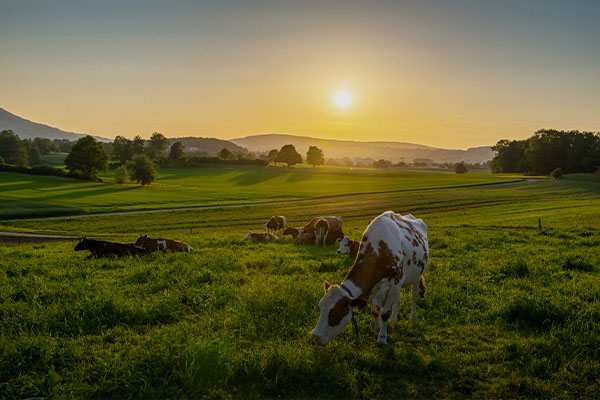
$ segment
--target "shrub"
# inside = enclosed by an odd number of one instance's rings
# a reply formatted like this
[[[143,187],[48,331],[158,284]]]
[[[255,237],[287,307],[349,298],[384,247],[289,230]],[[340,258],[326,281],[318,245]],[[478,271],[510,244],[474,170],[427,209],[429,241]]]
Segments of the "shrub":
[[[115,170],[115,182],[119,184],[122,184],[126,182],[128,177],[128,173],[127,169],[125,165],[122,165]]]
[[[552,179],[559,179],[561,178],[563,173],[561,168],[557,168],[553,170],[550,175]]]
[[[157,173],[153,163],[148,156],[144,154],[140,154],[135,156],[131,164],[131,168],[130,179],[137,182],[142,184],[142,186],[152,183],[157,177]]]
[[[463,174],[468,172],[468,170],[465,165],[464,162],[460,162],[455,165],[455,172],[458,174]]]

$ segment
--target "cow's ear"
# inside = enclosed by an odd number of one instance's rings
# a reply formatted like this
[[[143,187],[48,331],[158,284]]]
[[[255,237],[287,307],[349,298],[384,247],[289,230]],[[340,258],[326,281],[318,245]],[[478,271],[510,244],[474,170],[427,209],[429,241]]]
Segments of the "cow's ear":
[[[342,239],[341,238],[337,238],[335,243],[338,244],[340,243]]]
[[[331,286],[331,284],[327,281],[325,281],[324,284],[324,289],[325,293],[328,291]]]
[[[364,300],[359,298],[360,299],[352,299],[350,303],[352,307],[357,307],[360,309],[364,308],[367,304],[368,303]]]

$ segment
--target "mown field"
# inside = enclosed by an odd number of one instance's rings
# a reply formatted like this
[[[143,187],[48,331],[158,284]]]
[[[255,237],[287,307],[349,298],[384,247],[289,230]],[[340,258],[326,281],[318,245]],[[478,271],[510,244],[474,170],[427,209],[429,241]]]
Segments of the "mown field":
[[[185,240],[195,248],[192,254],[156,254],[142,258],[90,259],[73,251],[74,242],[0,245],[0,396],[10,399],[37,395],[76,398],[438,398],[442,397],[509,398],[596,398],[600,397],[600,182],[598,176],[574,175],[558,181],[547,180],[499,187],[422,191],[295,204],[52,220],[8,220],[0,222],[0,229],[74,234],[133,241],[139,232]],[[366,309],[356,313],[361,336],[357,347],[350,327],[324,348],[310,344],[310,333],[318,318],[318,304],[324,280],[340,283],[353,261],[335,253],[335,248],[295,247],[289,238],[263,245],[242,240],[248,230],[260,230],[267,216],[284,214],[296,226],[317,215],[341,215],[347,233],[357,239],[373,216],[389,209],[422,217],[427,224],[432,258],[426,274],[427,297],[418,303],[419,323],[409,324],[409,293],[403,290],[399,310],[400,322],[390,330],[388,347],[378,347],[371,332],[372,318]]]
[[[166,169],[159,170],[159,179],[148,188],[133,184],[115,184],[111,172],[102,175],[103,183],[88,182],[56,177],[27,175],[15,173],[0,173],[0,219],[60,215],[74,215],[93,212],[109,212],[116,211],[248,203],[317,198],[326,196],[430,188],[466,186],[523,180],[522,178],[494,176],[488,173],[473,173],[462,175],[449,172],[435,172],[424,170],[411,170],[393,169],[381,171],[370,169],[355,170],[347,168],[300,168],[243,166]]]

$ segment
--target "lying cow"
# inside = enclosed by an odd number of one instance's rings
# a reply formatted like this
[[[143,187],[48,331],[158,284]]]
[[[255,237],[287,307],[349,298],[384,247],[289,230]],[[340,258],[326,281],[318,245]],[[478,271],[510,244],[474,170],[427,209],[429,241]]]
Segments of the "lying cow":
[[[315,234],[313,233],[303,233],[302,235],[298,234],[297,238],[295,239],[294,244],[299,245],[307,244],[311,244],[315,243]]]
[[[77,251],[87,250],[91,252],[90,256],[97,257],[117,256],[118,257],[132,255],[144,255],[149,253],[144,249],[139,248],[131,244],[125,243],[111,242],[100,240],[88,239],[85,237],[80,239],[74,250]]]
[[[272,216],[265,224],[264,226],[264,230],[268,232],[282,231],[286,226],[286,218],[283,216]]]
[[[284,231],[283,229],[282,235],[291,235],[293,239],[297,239],[299,233],[299,229],[292,227],[287,227]]]
[[[146,235],[139,235],[134,244],[137,247],[145,249],[150,252],[161,251],[165,252],[169,250],[175,252],[190,252],[194,249],[185,242],[159,238],[160,239],[150,238]]]
[[[249,232],[247,236],[246,236],[244,240],[251,240],[263,242],[270,241],[278,240],[277,236],[273,234],[268,232],[262,233],[255,233]]]
[[[357,257],[360,242],[352,239],[346,236],[339,242],[339,246],[337,250],[337,253],[342,255],[346,254],[353,258]]]
[[[344,281],[338,286],[325,282],[325,294],[319,302],[320,314],[318,322],[312,333],[313,342],[324,346],[334,337],[341,333],[352,318],[352,309],[370,304],[375,318],[375,327],[378,332],[377,344],[387,344],[387,322],[391,315],[393,323],[397,321],[396,311],[401,287],[411,286],[412,304],[411,319],[414,323],[417,319],[416,303],[425,286],[421,279],[428,263],[429,253],[426,224],[410,215],[402,216],[391,211],[387,211],[374,219],[365,230],[359,248],[358,255]]]

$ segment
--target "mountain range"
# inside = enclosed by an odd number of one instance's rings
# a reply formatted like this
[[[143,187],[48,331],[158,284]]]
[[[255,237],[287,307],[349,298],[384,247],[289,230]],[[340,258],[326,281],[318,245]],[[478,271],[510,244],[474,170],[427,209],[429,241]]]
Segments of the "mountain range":
[[[340,158],[347,157],[352,159],[357,158],[385,159],[394,162],[402,161],[410,163],[419,158],[431,160],[438,163],[451,162],[453,163],[463,161],[470,163],[481,163],[493,159],[494,153],[489,146],[476,147],[465,150],[456,150],[444,149],[402,142],[387,142],[381,141],[365,142],[319,139],[310,137],[278,134],[266,134],[233,139],[229,141],[246,148],[250,151],[261,152],[280,148],[286,144],[293,144],[300,154],[305,155],[308,150],[309,146],[316,146],[323,150],[326,158]]]
[[[286,144],[293,144],[300,154],[304,156],[310,146],[316,146],[323,150],[326,158],[340,158],[347,157],[353,159],[359,158],[363,159],[370,158],[374,160],[385,159],[394,162],[403,161],[409,163],[418,158],[429,159],[436,163],[465,161],[471,163],[482,163],[493,158],[494,153],[489,146],[476,147],[465,150],[452,150],[402,142],[383,141],[365,142],[323,139],[301,136],[278,134],[262,134],[228,140],[212,138],[193,137],[169,138],[170,143],[181,141],[187,151],[204,152],[211,155],[215,155],[224,147],[236,153],[263,152],[273,149],[279,149]],[[62,139],[77,140],[85,134],[64,131],[57,128],[27,120],[0,108],[0,131],[10,129],[22,139],[32,139],[36,137],[52,139]],[[110,142],[114,139],[94,136],[97,140],[104,142]]]

